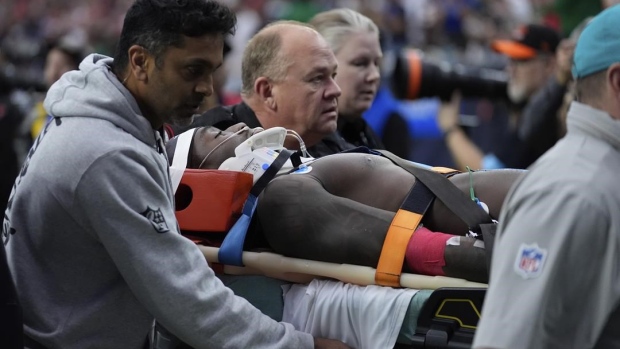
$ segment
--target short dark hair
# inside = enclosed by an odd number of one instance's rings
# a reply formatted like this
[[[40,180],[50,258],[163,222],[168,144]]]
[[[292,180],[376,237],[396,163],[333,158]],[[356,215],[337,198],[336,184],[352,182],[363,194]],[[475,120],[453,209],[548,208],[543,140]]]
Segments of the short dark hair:
[[[579,102],[586,103],[592,103],[600,100],[600,99],[603,94],[607,75],[607,71],[603,69],[603,71],[588,75],[584,77],[578,78],[575,81],[575,100]]]
[[[66,56],[69,60],[74,69],[78,69],[80,63],[85,57],[84,51],[82,47],[68,45],[59,41],[57,42],[52,42],[48,45],[47,54],[49,54],[52,50],[56,50],[60,52]]]
[[[140,45],[156,58],[156,65],[161,66],[160,57],[170,46],[181,47],[183,43],[183,36],[196,37],[211,34],[234,35],[236,23],[236,16],[229,8],[214,0],[136,0],[126,13],[120,37],[114,59],[114,72],[118,74],[124,71],[128,63],[128,50],[133,45]]]

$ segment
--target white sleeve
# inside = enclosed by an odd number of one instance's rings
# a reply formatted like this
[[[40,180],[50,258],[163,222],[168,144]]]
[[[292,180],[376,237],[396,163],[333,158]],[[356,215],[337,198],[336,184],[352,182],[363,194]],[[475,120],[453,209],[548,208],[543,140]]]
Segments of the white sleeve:
[[[519,193],[506,206],[500,225],[492,262],[490,282],[474,342],[474,348],[527,349],[546,348],[584,348],[593,347],[605,324],[606,319],[615,308],[615,297],[611,291],[617,279],[617,237],[611,235],[609,213],[601,204],[591,199],[597,196],[585,194],[584,188],[573,188],[562,186],[535,192]]]
[[[291,325],[277,322],[264,315],[245,300],[236,296],[216,278],[199,249],[190,241],[179,234],[170,197],[165,188],[169,186],[165,168],[137,152],[126,151],[109,154],[94,163],[84,175],[77,190],[77,196],[87,220],[136,297],[159,322],[183,341],[196,348],[313,348],[313,339],[311,335],[295,331]]]

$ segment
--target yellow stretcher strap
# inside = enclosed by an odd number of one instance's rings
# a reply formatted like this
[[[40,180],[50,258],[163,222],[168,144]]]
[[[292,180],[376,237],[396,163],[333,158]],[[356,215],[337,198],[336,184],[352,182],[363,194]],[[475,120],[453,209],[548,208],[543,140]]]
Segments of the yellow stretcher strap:
[[[407,247],[409,241],[422,219],[423,215],[402,209],[399,209],[393,219],[386,235],[380,256],[375,277],[376,284],[384,286],[400,287],[400,277]]]

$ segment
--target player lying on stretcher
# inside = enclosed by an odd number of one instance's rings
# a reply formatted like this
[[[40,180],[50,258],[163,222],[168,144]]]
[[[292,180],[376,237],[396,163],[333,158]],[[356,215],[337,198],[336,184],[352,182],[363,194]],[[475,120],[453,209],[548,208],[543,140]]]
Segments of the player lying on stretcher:
[[[337,263],[345,263],[376,267],[389,226],[416,179],[412,174],[382,156],[365,153],[342,153],[311,160],[303,171],[278,176],[270,182],[260,196],[249,235],[264,240],[274,252],[291,257]],[[488,279],[484,242],[465,236],[469,228],[438,200],[434,200],[422,220],[422,227],[417,229],[408,243],[403,271],[414,273],[462,278],[485,283]],[[243,124],[237,124],[223,131],[212,127],[197,128],[192,136],[186,168],[218,169],[226,160],[235,156],[235,148],[262,129],[251,129]],[[455,174],[448,179],[457,187],[469,196],[471,183],[477,198],[487,205],[491,217],[497,218],[507,191],[524,171],[507,169]],[[177,143],[177,137],[168,142],[167,149],[171,163]]]

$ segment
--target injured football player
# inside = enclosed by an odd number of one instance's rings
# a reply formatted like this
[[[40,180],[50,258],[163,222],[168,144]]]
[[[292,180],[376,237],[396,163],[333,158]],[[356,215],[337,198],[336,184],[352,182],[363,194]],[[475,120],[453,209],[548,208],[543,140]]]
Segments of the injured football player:
[[[366,151],[340,153],[315,159],[302,157],[302,167],[282,169],[261,193],[248,235],[253,244],[264,244],[275,252],[286,256],[335,263],[344,263],[376,267],[379,260],[386,235],[395,215],[407,197],[416,180],[415,176],[386,157]],[[407,245],[403,271],[427,275],[436,275],[460,278],[480,282],[488,282],[486,254],[483,241],[467,235],[469,227],[440,200],[434,199]],[[222,164],[236,156],[235,149],[266,131],[249,128],[243,124],[237,124],[223,131],[212,127],[202,127],[187,132],[193,132],[187,160],[187,168],[202,169],[222,169]],[[523,174],[523,170],[504,169],[447,174],[449,181],[465,195],[474,197],[493,219],[497,219],[504,199],[513,183]],[[167,150],[172,164],[178,137],[167,143]]]

